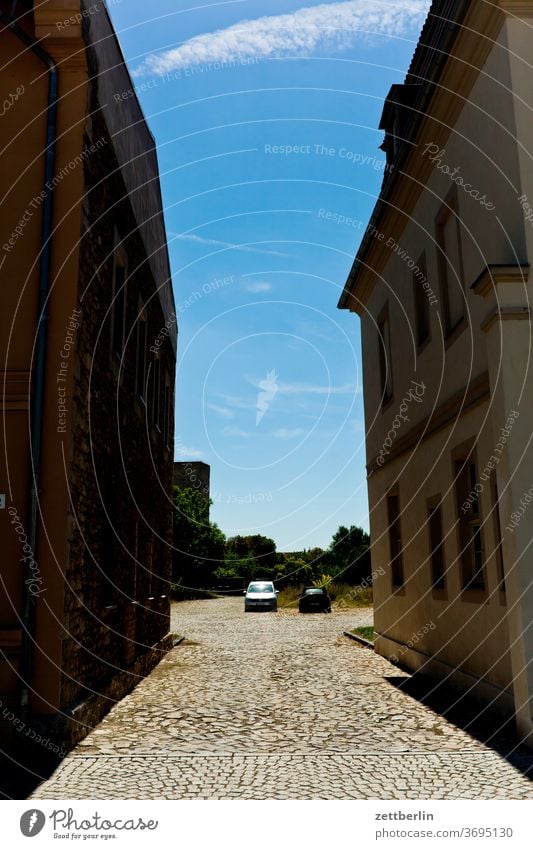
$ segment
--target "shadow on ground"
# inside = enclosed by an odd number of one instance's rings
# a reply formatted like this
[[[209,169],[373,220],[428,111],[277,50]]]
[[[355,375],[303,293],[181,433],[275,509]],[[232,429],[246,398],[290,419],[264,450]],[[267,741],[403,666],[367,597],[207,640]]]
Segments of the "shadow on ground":
[[[7,800],[11,799],[20,800],[26,799],[40,783],[50,777],[61,761],[57,756],[47,755],[43,756],[39,753],[30,753],[26,751],[22,753],[9,754],[5,753],[0,754],[0,800]]]
[[[533,751],[522,743],[517,734],[514,718],[505,719],[491,711],[489,706],[481,705],[469,696],[462,695],[447,685],[437,682],[426,675],[415,673],[409,677],[399,676],[386,676],[385,681],[430,709],[492,750],[496,752],[510,764],[528,778],[533,779]]]

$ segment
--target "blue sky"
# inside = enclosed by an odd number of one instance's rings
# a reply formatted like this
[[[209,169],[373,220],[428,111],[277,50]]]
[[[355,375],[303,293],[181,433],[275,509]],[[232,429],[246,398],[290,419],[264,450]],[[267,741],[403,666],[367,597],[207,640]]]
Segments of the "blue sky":
[[[339,524],[368,526],[358,317],[337,309],[337,301],[376,198],[383,175],[382,134],[377,128],[389,86],[403,79],[429,4],[423,0],[376,0],[320,4],[302,0],[246,0],[211,4],[194,0],[126,0],[108,4],[146,116],[157,142],[179,330],[176,408],[176,459],[200,459],[212,465],[212,517],[227,535],[261,532],[274,538],[280,551],[328,545]]]

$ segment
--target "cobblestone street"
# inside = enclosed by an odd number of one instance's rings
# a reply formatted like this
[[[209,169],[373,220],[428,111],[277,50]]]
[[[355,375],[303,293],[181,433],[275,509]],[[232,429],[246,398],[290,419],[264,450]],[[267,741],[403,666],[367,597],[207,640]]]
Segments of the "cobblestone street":
[[[461,711],[462,725],[447,720],[422,697],[410,677],[380,657],[341,635],[343,630],[371,623],[371,611],[362,610],[303,616],[291,610],[272,614],[244,614],[242,598],[174,604],[172,629],[187,638],[93,730],[34,793],[32,798],[168,798],[255,798],[392,799],[443,798],[531,798],[531,783],[524,773],[533,766],[533,756],[522,751],[504,757],[517,743],[498,734],[487,747]]]

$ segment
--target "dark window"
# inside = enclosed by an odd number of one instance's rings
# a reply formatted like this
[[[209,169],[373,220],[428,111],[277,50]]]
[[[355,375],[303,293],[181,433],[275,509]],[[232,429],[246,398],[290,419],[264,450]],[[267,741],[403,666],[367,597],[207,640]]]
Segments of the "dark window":
[[[391,494],[387,496],[388,521],[388,528],[390,551],[390,558],[393,587],[401,587],[404,583],[401,531],[400,520],[399,496],[396,494]]]
[[[146,402],[146,357],[147,335],[147,325],[146,316],[141,308],[138,318],[137,329],[137,339],[136,386],[136,391],[139,398]]]
[[[425,255],[423,254],[418,263],[418,270],[413,275],[414,299],[415,305],[416,335],[417,345],[420,346],[429,339],[430,325],[430,307],[427,292],[424,288],[424,283],[427,283],[427,270],[426,266]]]
[[[433,589],[443,589],[445,586],[445,568],[443,538],[442,510],[440,499],[431,499],[428,503],[428,520],[430,551],[431,574],[432,586]]]
[[[150,599],[154,594],[153,590],[154,588],[153,563],[154,539],[151,534],[147,540],[146,551],[145,565],[147,576],[147,594]]]
[[[504,593],[506,589],[505,584],[502,538],[500,517],[499,510],[499,498],[495,471],[493,470],[491,474],[491,486],[493,523],[495,544],[495,550],[497,573],[497,578],[499,589]]]
[[[378,320],[378,336],[379,358],[380,375],[382,399],[382,403],[389,401],[393,394],[392,375],[391,345],[390,340],[390,324],[387,310],[385,310]]]
[[[164,401],[163,425],[163,429],[165,445],[170,449],[171,435],[170,431],[171,427],[171,389],[168,375],[166,375],[165,382],[163,403]]]
[[[437,219],[436,229],[437,233],[438,257],[439,276],[442,301],[444,308],[444,319],[446,335],[450,335],[463,320],[465,307],[463,262],[460,227],[456,195],[454,191],[448,198]]]
[[[477,489],[478,485],[476,464],[471,455],[455,460],[455,481],[458,510],[458,528],[460,549],[461,581],[463,589],[485,589],[484,563],[483,546],[479,500]]]
[[[114,580],[119,572],[119,563],[121,555],[117,538],[118,531],[117,524],[118,513],[117,508],[117,482],[110,476],[105,481],[102,493],[102,502],[101,506],[103,527],[101,536],[102,542],[101,573],[101,595],[103,607],[114,606],[117,600],[117,588]]]
[[[160,428],[161,395],[161,365],[159,357],[157,355],[153,362],[152,393],[152,422],[155,427]]]
[[[114,254],[113,281],[113,298],[111,311],[112,319],[112,353],[121,360],[123,356],[124,347],[127,292],[126,275],[126,256],[122,249],[117,247]]]

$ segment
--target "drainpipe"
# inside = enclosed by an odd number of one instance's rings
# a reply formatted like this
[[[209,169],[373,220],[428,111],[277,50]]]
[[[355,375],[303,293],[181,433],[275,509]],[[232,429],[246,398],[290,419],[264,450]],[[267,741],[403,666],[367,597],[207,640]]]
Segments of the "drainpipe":
[[[34,53],[47,66],[49,83],[48,90],[44,188],[46,193],[43,200],[38,299],[38,318],[33,381],[33,395],[31,399],[31,433],[32,473],[29,497],[28,530],[28,540],[35,560],[37,545],[37,512],[43,419],[43,409],[47,323],[47,302],[50,280],[50,243],[52,231],[53,205],[53,185],[56,138],[58,88],[58,75],[56,63],[29,34],[9,15],[0,10],[0,21]],[[25,576],[22,621],[23,626],[20,669],[20,678],[22,683],[21,698],[21,711],[23,720],[27,718],[29,701],[29,686],[32,668],[35,616],[35,596],[28,590],[32,571],[27,567]]]

